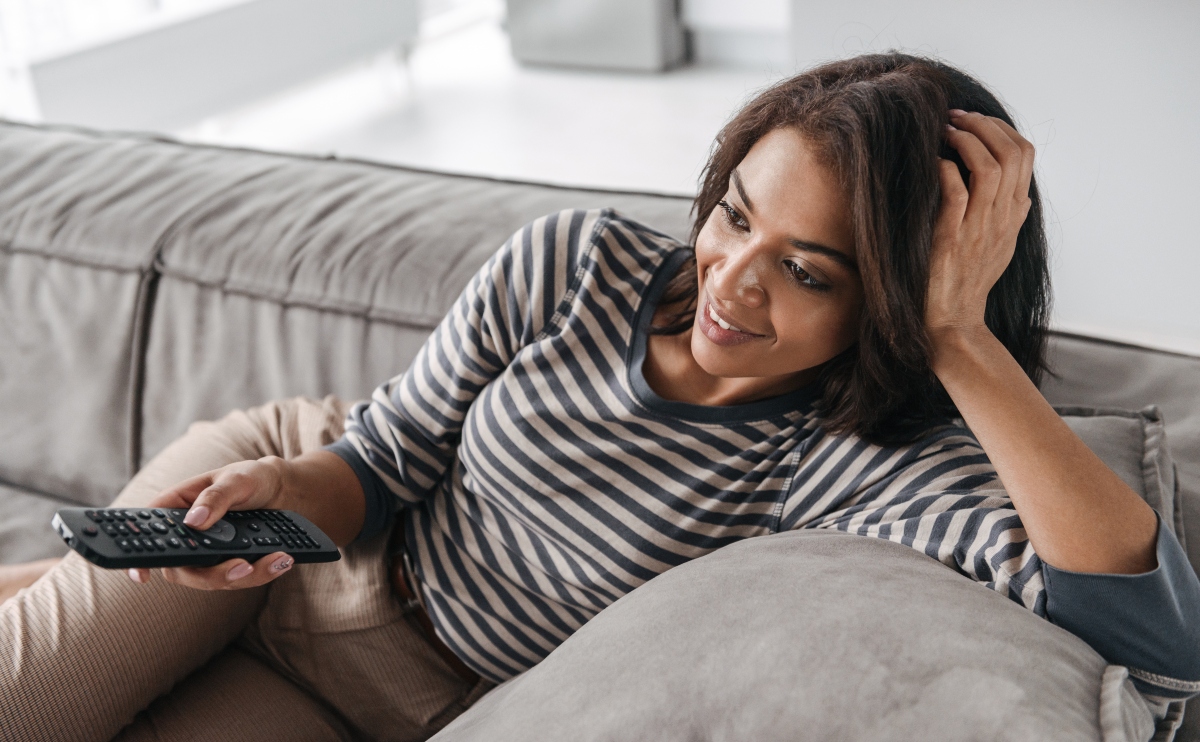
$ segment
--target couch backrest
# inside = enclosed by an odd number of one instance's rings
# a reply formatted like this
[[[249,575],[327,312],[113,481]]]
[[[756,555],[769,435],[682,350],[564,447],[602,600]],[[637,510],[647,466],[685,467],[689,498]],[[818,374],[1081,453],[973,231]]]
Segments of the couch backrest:
[[[564,208],[611,207],[676,236],[687,238],[690,200],[678,197],[588,190],[456,176],[369,164],[190,146],[159,140],[0,124],[0,457],[0,481],[85,503],[106,504],[137,467],[198,419],[213,419],[231,410],[290,395],[366,397],[377,384],[403,370],[472,274],[515,230],[537,216]]]

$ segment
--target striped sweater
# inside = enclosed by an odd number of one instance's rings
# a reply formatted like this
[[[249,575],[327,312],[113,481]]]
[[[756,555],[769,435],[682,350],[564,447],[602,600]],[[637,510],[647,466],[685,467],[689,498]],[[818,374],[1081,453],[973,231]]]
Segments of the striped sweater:
[[[1047,603],[1043,569],[987,457],[968,430],[946,425],[910,446],[887,448],[822,430],[812,387],[742,406],[709,407],[664,400],[649,387],[641,372],[654,305],[666,282],[690,255],[690,247],[610,211],[568,211],[544,217],[519,230],[477,274],[405,373],[384,384],[350,413],[344,438],[331,448],[354,466],[368,496],[368,531],[383,527],[399,504],[410,558],[438,636],[467,664],[489,680],[502,681],[535,665],[598,612],[638,586],[672,567],[741,539],[799,528],[836,529],[906,544],[1045,616]]]

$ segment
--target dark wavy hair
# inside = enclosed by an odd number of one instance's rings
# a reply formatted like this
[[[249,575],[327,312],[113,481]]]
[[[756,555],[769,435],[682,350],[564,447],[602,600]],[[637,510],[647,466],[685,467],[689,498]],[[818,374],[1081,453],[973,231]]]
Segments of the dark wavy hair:
[[[848,195],[856,254],[866,298],[855,345],[821,367],[819,411],[825,428],[835,433],[852,433],[879,444],[906,442],[958,414],[951,400],[931,370],[924,315],[933,229],[941,199],[937,157],[954,160],[966,181],[970,174],[955,151],[946,145],[944,131],[950,108],[976,111],[1016,126],[1000,101],[974,78],[938,60],[894,52],[869,55],[828,63],[778,83],[756,96],[723,127],[714,144],[694,204],[693,244],[717,202],[726,194],[731,172],[761,137],[774,129],[792,127],[801,132],[835,174]],[[1018,236],[1014,257],[987,297],[985,323],[1037,385],[1043,372],[1050,294],[1047,242],[1037,184],[1032,182],[1029,195],[1033,203]],[[682,309],[652,331],[672,335],[690,329],[699,292],[694,260],[688,263],[665,289],[662,304]]]

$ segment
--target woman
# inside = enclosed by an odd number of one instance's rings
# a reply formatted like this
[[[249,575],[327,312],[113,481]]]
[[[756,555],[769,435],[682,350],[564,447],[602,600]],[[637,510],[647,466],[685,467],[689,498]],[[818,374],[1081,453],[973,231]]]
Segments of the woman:
[[[324,590],[329,602],[364,600],[350,588],[288,582],[260,590],[292,568],[287,554],[207,568],[162,570],[166,583],[254,597],[253,601],[173,590],[143,569],[129,574],[150,596],[102,583],[150,611],[169,601],[220,625],[187,624],[189,660],[147,657],[113,675],[136,678],[120,693],[122,708],[139,709],[239,634],[257,659],[312,697],[304,705],[246,659],[232,658],[220,682],[242,694],[238,724],[268,729],[267,708],[300,703],[330,736],[344,723],[377,736],[400,716],[426,734],[450,719],[489,686],[530,668],[605,606],[670,567],[740,539],[793,528],[831,528],[904,542],[1079,634],[1111,661],[1128,665],[1142,693],[1161,700],[1200,692],[1200,584],[1159,517],[1072,433],[1039,394],[1048,299],[1047,255],[1030,146],[994,97],[972,79],[938,62],[892,53],[832,63],[777,84],[737,113],[718,139],[695,204],[694,250],[611,212],[564,212],[537,221],[518,232],[473,280],[409,369],[350,412],[341,439],[214,468],[156,494],[153,506],[189,508],[187,524],[206,529],[230,509],[285,508],[301,512],[341,545],[376,543],[399,515],[392,543],[404,563],[396,586],[428,633],[424,645],[403,633],[377,633],[340,646],[337,671],[312,627],[285,625],[298,592]],[[49,707],[31,685],[48,685],[68,660],[35,642],[16,645],[36,661],[32,679],[0,691],[23,700],[24,719]],[[206,720],[172,709],[209,688],[193,676],[125,734],[135,737],[149,726],[193,732]],[[76,559],[55,568],[15,602],[30,613],[68,570],[93,575]],[[403,693],[371,701],[362,677],[409,671]],[[277,417],[239,422],[282,440],[289,423]],[[428,702],[420,696],[448,677],[450,701]],[[382,558],[370,551],[365,574]],[[351,643],[362,659],[346,663]]]

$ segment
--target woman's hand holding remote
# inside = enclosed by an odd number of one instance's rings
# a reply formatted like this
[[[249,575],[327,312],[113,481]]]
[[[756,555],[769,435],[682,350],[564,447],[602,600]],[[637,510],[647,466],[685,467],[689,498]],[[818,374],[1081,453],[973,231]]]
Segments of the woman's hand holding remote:
[[[315,451],[290,460],[272,456],[253,461],[238,462],[191,478],[157,495],[146,507],[189,509],[183,524],[198,530],[207,530],[231,510],[275,509],[292,510],[305,516],[341,546],[351,541],[361,528],[364,515],[364,499],[361,487],[352,469],[338,455],[325,451]],[[288,571],[293,563],[292,557],[282,551],[261,558],[252,564],[243,559],[232,559],[212,567],[175,567],[162,569],[163,578],[173,583],[204,590],[239,589],[264,585]],[[129,575],[135,582],[144,583],[150,580],[150,569],[129,569]]]

